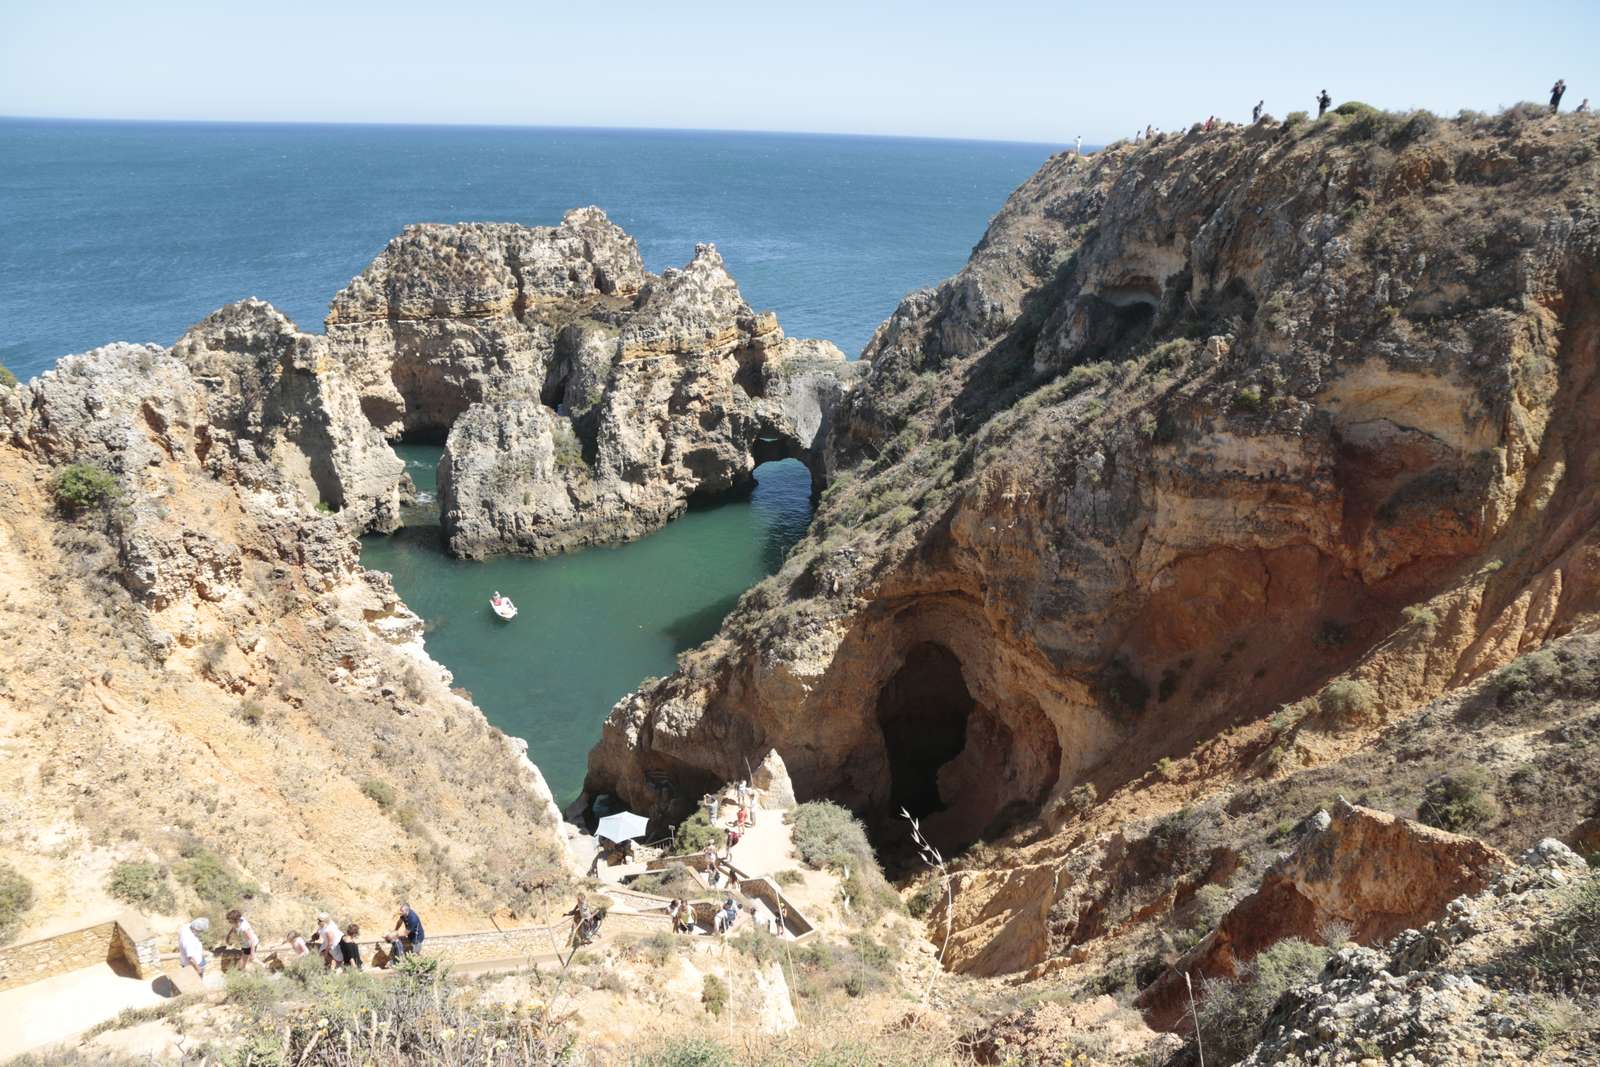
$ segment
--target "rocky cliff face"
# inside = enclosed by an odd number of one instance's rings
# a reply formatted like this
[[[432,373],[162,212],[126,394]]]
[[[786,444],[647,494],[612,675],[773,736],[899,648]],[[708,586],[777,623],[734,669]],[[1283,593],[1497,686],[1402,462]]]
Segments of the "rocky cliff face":
[[[851,367],[831,343],[785,339],[773,315],[752,312],[712,246],[700,246],[690,264],[656,278],[644,271],[634,242],[598,210],[570,211],[558,227],[533,229],[508,225],[412,226],[335,299],[327,324],[331,348],[359,384],[363,408],[384,433],[440,436],[447,444],[439,478],[443,525],[451,552],[472,557],[504,552],[549,553],[584,544],[628,539],[657,528],[681,512],[691,497],[719,495],[748,485],[756,464],[773,458],[800,457],[822,471],[812,449],[851,378]]]
[[[1596,604],[1596,331],[1600,274],[1600,177],[1588,125],[1512,114],[1491,122],[1382,115],[1200,133],[1051,161],[1012,196],[959,276],[906,299],[869,345],[870,372],[836,412],[823,451],[832,482],[807,536],[777,575],[745,596],[718,636],[674,674],[618,704],[590,761],[589,787],[671,812],[776,749],[802,798],[828,796],[863,811],[889,846],[903,805],[952,848],[983,838],[1056,841],[1045,853],[963,876],[951,963],[986,974],[1025,968],[1107,931],[1098,907],[1071,915],[1086,880],[1138,860],[1131,846],[1084,843],[1117,818],[1175,807],[1245,773],[1280,706],[1318,725],[1293,753],[1301,764],[1337,759],[1419,705],[1576,626]]]
[[[492,729],[423,648],[421,622],[398,600],[386,575],[362,570],[354,532],[393,525],[403,468],[360,410],[356,390],[320,339],[303,335],[269,305],[248,301],[221,309],[172,347],[115,345],[65,359],[37,380],[0,394],[0,632],[8,649],[0,693],[7,830],[0,853],[33,880],[38,897],[25,922],[36,932],[120,905],[107,898],[109,871],[118,862],[151,862],[157,874],[142,910],[193,914],[244,903],[271,940],[316,901],[366,923],[379,922],[400,893],[433,907],[441,924],[480,923],[484,911],[525,906],[533,880],[565,878],[564,849],[552,798],[521,744]],[[52,480],[74,463],[114,478],[108,499],[64,510],[52,496]]]

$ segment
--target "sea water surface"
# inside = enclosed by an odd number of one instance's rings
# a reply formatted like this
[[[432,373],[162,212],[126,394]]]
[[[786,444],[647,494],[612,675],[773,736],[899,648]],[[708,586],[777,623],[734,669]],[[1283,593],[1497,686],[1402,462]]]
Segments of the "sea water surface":
[[[273,302],[304,329],[318,332],[331,297],[409,222],[487,220],[551,226],[571,207],[597,203],[637,239],[648,270],[687,262],[697,242],[715,241],[750,304],[776,310],[788,334],[829,338],[854,356],[903,295],[957,271],[1006,195],[1044,161],[1053,146],[791,134],[515,128],[114,123],[0,119],[0,361],[27,379],[63,355],[114,340],[172,342],[193,322],[225,303],[253,295]],[[809,480],[793,461],[761,467],[753,496],[692,512],[639,543],[543,560],[455,561],[440,553],[434,514],[416,513],[410,529],[364,543],[363,560],[393,573],[399,593],[428,623],[427,645],[498,727],[523,738],[563,804],[580,789],[586,754],[610,705],[646,677],[671,671],[676,653],[707,638],[740,592],[773,570],[810,519]],[[402,448],[418,484],[430,482],[437,449]],[[518,601],[520,617],[502,625],[486,609],[495,587]]]

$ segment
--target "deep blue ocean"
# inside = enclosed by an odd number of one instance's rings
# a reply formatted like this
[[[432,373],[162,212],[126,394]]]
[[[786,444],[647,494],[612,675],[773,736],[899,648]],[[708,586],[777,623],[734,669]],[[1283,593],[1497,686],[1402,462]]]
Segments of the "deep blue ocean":
[[[828,338],[854,356],[904,294],[955,273],[1007,195],[1047,158],[1053,146],[788,134],[513,128],[104,123],[0,119],[0,361],[27,379],[62,356],[113,340],[173,342],[188,326],[224,303],[252,295],[271,301],[306,330],[319,332],[331,296],[408,223],[497,220],[550,226],[570,207],[597,203],[638,240],[648,270],[687,262],[697,242],[715,241],[752,307],[775,309],[789,335]],[[670,672],[676,653],[708,638],[741,591],[774,569],[810,520],[809,479],[791,460],[761,468],[754,496],[694,512],[644,541],[546,560],[456,561],[440,553],[434,515],[418,513],[402,533],[365,542],[363,561],[392,573],[402,597],[428,622],[427,645],[499,727],[524,738],[563,804],[579,791],[587,750],[611,704],[648,676]],[[522,613],[505,626],[486,611],[491,585],[514,597]],[[419,485],[427,489],[437,451],[410,445],[403,452]]]
[[[407,223],[498,220],[550,226],[570,207],[597,203],[638,240],[648,270],[687,262],[697,242],[715,241],[752,306],[775,309],[790,335],[827,337],[853,356],[905,293],[956,271],[1007,194],[1048,157],[1050,146],[788,134],[517,128],[109,123],[0,119],[0,360],[26,379],[65,354],[114,340],[171,342],[193,322],[225,303],[252,295],[271,301],[306,330],[319,332],[330,298]]]

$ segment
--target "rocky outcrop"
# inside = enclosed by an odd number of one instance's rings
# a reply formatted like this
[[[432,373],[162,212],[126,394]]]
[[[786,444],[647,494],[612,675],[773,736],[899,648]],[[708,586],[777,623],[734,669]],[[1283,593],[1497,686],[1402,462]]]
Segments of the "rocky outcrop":
[[[111,865],[132,860],[179,872],[196,855],[237,881],[265,938],[319,903],[366,922],[382,921],[401,886],[438,915],[437,928],[480,918],[485,909],[525,907],[533,878],[560,884],[566,864],[553,799],[522,745],[493,730],[424,649],[421,622],[397,597],[387,576],[362,569],[355,533],[392,524],[403,474],[398,460],[362,414],[355,390],[320,338],[306,336],[265,303],[248,301],[219,310],[172,347],[114,345],[72,357],[0,398],[0,637],[9,650],[0,686],[0,714],[10,741],[0,753],[0,771],[8,782],[6,859],[32,879],[38,897],[29,924],[51,924],[99,903]],[[115,483],[103,501],[59,508],[52,496],[54,478],[69,464],[97,468]],[[199,898],[162,872],[148,908],[165,896],[196,912],[243,902]]]
[[[1232,908],[1209,934],[1142,993],[1136,1003],[1157,1028],[1172,1028],[1188,1009],[1186,975],[1192,982],[1236,978],[1242,965],[1273,944],[1290,936],[1315,943],[1325,940],[1325,930],[1341,929],[1347,938],[1363,944],[1385,941],[1407,927],[1418,927],[1437,919],[1451,899],[1480,891],[1512,865],[1505,856],[1480,842],[1341,801],[1328,812],[1319,812],[1295,850],[1270,868],[1257,890]]]
[[[1368,1062],[1438,1064],[1485,1061],[1513,1064],[1590,1062],[1600,1047],[1600,1031],[1592,1021],[1600,980],[1585,966],[1596,959],[1594,928],[1574,928],[1574,920],[1592,919],[1599,890],[1584,862],[1553,840],[1530,852],[1521,865],[1499,877],[1486,890],[1451,901],[1439,920],[1400,933],[1381,948],[1346,947],[1334,954],[1315,983],[1287,993],[1273,1011],[1257,1048],[1242,1062],[1250,1067]]]
[[[324,338],[302,333],[265,301],[248,300],[221,308],[192,328],[174,345],[173,356],[182,361],[205,391],[211,448],[204,461],[213,472],[243,467],[256,482],[272,477],[288,481],[307,499],[336,514],[354,531],[389,532],[398,526],[404,466],[363,413],[355,390],[332,358]]]
[[[828,796],[862,811],[886,845],[907,805],[940,843],[956,848],[1067,805],[1073,790],[1091,784],[1106,798],[1236,726],[1265,722],[1281,707],[1310,708],[1340,730],[1309,758],[1329,758],[1362,742],[1366,730],[1559,634],[1600,602],[1596,435],[1600,252],[1597,165],[1578,123],[1515,115],[1491,122],[1414,117],[1205,131],[1052,160],[1011,197],[959,276],[905,300],[867,348],[871,369],[835,412],[823,449],[831,483],[808,533],[777,575],[745,596],[718,636],[669,677],[618,703],[590,760],[589,788],[682,813],[708,781],[733,779],[770,748],[781,753],[800,799]],[[1069,879],[1038,877],[1037,896],[1000,908],[1040,932]],[[1169,804],[1240,774],[1237,752],[1202,765]],[[956,912],[993,922],[986,894],[1017,895],[1009,878],[965,879],[973,897]],[[990,971],[979,946],[952,958]],[[1037,949],[1003,953],[1017,967],[1037,959]]]
[[[439,470],[442,523],[451,552],[474,557],[505,552],[545,554],[589,543],[630,539],[657,528],[681,512],[692,497],[721,495],[749,485],[755,465],[775,457],[813,460],[813,451],[851,377],[851,367],[831,343],[785,339],[774,316],[751,311],[712,245],[699,246],[690,264],[657,277],[644,273],[634,242],[594,207],[572,211],[554,229],[482,224],[410,227],[335,299],[327,324],[331,347],[359,384],[364,409],[384,433],[442,436],[448,450]]]

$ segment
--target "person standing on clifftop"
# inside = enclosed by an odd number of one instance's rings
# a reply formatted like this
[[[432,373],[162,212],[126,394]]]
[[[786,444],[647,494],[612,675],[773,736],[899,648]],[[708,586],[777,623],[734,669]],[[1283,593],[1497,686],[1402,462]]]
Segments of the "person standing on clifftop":
[[[1326,89],[1323,89],[1317,97],[1319,119],[1323,117],[1331,103],[1332,99]]]
[[[1584,98],[1575,109],[1574,113],[1579,114],[1588,113],[1590,109],[1589,100],[1588,98]]]
[[[1264,99],[1259,101],[1254,107],[1252,111],[1252,124],[1259,123],[1264,107]]]
[[[1559,112],[1560,102],[1566,89],[1564,79],[1558,79],[1551,89],[1550,104],[1550,110],[1552,114]]]
[[[1082,147],[1083,139],[1081,135],[1078,135],[1075,139],[1075,148],[1074,152],[1075,156],[1082,157]]]

